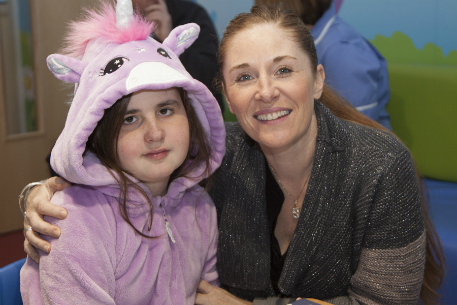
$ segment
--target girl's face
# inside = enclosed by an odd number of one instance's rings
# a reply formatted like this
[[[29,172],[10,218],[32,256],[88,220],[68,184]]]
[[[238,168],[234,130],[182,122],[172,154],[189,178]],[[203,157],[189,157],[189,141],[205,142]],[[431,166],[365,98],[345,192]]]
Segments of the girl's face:
[[[224,88],[230,111],[235,114],[239,122],[248,135],[260,144],[263,149],[286,149],[298,143],[307,143],[317,132],[317,126],[314,114],[314,99],[320,98],[324,82],[324,72],[322,66],[318,66],[317,71],[313,71],[308,56],[291,37],[291,34],[274,24],[265,23],[253,26],[238,33],[232,38],[227,46],[226,57],[222,71],[224,80]]]
[[[168,181],[171,173],[183,163],[187,155],[189,147],[189,125],[185,109],[178,90],[174,88],[162,90],[144,90],[133,93],[129,103],[119,135],[117,149],[121,165],[124,170],[145,184],[154,196],[165,195]]]

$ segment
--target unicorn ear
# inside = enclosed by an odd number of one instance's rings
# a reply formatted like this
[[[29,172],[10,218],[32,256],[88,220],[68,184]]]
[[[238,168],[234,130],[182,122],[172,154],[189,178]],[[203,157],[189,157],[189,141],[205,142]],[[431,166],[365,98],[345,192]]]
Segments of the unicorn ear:
[[[190,23],[180,26],[179,26],[172,30],[167,38],[163,41],[163,45],[169,47],[178,56],[184,52],[198,37],[200,31],[200,27],[194,23]]]
[[[53,54],[47,57],[47,63],[49,70],[53,73],[55,77],[63,81],[71,83],[79,83],[80,78],[88,63],[82,61],[74,58],[58,54]]]

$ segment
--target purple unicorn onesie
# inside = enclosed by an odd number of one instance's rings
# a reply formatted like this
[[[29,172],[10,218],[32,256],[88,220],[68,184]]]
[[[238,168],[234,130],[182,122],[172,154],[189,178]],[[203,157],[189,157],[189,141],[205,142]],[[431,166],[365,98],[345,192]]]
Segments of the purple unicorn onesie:
[[[118,0],[117,9],[105,3],[100,11],[87,11],[87,17],[82,21],[71,24],[70,45],[67,56],[56,54],[47,57],[48,67],[56,77],[66,82],[76,83],[74,98],[70,107],[65,126],[52,151],[51,163],[55,170],[74,185],[54,195],[51,202],[67,209],[68,215],[65,221],[45,217],[45,220],[61,227],[61,237],[57,239],[49,238],[52,250],[49,254],[40,252],[40,265],[28,258],[21,272],[21,294],[25,304],[194,304],[197,286],[201,278],[214,285],[219,285],[216,267],[216,254],[218,233],[216,210],[210,197],[198,184],[204,177],[205,164],[198,165],[190,174],[170,182],[166,195],[152,198],[153,220],[150,225],[150,206],[137,190],[128,188],[127,208],[131,223],[140,233],[157,238],[150,239],[141,236],[122,218],[118,202],[119,186],[115,178],[91,151],[86,151],[86,143],[106,110],[122,97],[140,90],[155,90],[179,87],[185,90],[212,148],[210,162],[211,173],[218,168],[225,152],[225,128],[218,103],[208,89],[185,70],[178,57],[199,36],[199,26],[193,23],[175,28],[161,44],[149,37],[153,25],[132,14],[132,5]]]

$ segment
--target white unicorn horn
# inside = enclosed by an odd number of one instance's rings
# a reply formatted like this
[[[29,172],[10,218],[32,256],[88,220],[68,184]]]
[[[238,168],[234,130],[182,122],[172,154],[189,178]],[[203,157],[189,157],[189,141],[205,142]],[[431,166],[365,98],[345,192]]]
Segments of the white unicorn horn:
[[[133,8],[132,1],[130,0],[117,0],[116,9],[116,13],[117,27],[120,28],[124,28],[128,26],[130,22],[133,18]]]

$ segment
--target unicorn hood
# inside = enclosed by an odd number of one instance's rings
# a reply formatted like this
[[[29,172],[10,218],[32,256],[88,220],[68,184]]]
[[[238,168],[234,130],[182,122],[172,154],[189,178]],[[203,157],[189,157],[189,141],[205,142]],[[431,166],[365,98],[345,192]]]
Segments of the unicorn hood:
[[[220,109],[216,100],[207,88],[188,73],[177,57],[195,41],[199,33],[199,26],[194,23],[176,27],[161,44],[148,36],[154,26],[138,16],[133,16],[125,22],[119,22],[119,15],[124,14],[117,9],[118,19],[116,23],[116,12],[110,4],[104,4],[101,12],[87,11],[88,17],[81,22],[73,23],[69,39],[71,55],[52,54],[47,59],[48,67],[56,77],[66,82],[76,83],[74,98],[70,107],[64,128],[52,151],[51,164],[54,170],[68,181],[97,187],[110,186],[117,182],[91,151],[84,154],[87,141],[107,108],[111,107],[119,98],[139,90],[148,89],[156,90],[174,87],[181,87],[186,91],[190,101],[206,133],[212,148],[210,163],[212,173],[220,164],[225,151],[225,131]],[[189,179],[181,177],[170,183],[169,192],[173,188],[175,193],[180,192],[198,183],[198,179]],[[204,164],[200,165],[189,176],[200,177],[204,170]]]

